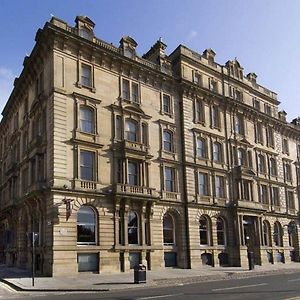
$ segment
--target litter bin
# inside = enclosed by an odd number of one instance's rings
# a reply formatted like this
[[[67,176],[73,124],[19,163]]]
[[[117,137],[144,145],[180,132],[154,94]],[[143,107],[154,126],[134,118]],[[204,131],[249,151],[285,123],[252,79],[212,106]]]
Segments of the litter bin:
[[[146,267],[144,265],[140,264],[134,268],[134,283],[138,284],[141,283],[146,283]]]
[[[248,258],[249,270],[253,270],[254,268],[254,253],[249,251],[248,252]]]

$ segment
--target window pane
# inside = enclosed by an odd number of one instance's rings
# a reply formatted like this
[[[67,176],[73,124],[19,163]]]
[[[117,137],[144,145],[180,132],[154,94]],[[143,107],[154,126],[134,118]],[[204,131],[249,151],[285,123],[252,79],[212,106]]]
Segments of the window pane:
[[[205,158],[206,156],[206,148],[205,141],[202,139],[197,139],[197,157],[200,158]]]
[[[81,107],[80,110],[80,130],[84,132],[91,133],[95,132],[94,131],[94,113],[92,109],[85,107]]]
[[[78,211],[77,216],[77,243],[95,244],[96,240],[95,236],[96,222],[96,217],[95,213],[90,207],[86,206],[82,206]]]
[[[174,233],[173,220],[171,216],[167,214],[164,216],[163,223],[163,232],[164,244],[174,244]]]
[[[122,81],[122,98],[126,100],[129,100],[129,81],[124,79]]]
[[[127,120],[126,122],[126,126],[125,130],[126,134],[126,138],[127,140],[136,142],[137,140],[137,132],[138,128],[137,127],[137,123],[135,121],[131,120]]]
[[[175,190],[175,185],[174,178],[175,173],[174,169],[169,167],[165,167],[165,190],[170,192],[174,192]]]
[[[203,245],[208,245],[208,223],[206,218],[201,218],[199,222],[199,228],[200,240],[200,244]]]
[[[207,196],[208,194],[208,175],[203,173],[199,173],[198,179],[199,183],[199,195]]]
[[[163,110],[165,113],[169,113],[170,115],[171,111],[171,99],[169,95],[165,95],[164,93],[163,98]]]
[[[81,151],[80,154],[80,178],[84,180],[90,180],[90,181],[94,180],[94,159],[95,153],[93,152],[85,151]]]
[[[138,103],[139,101],[139,95],[138,84],[134,83],[132,83],[132,96],[131,100],[134,102]]]
[[[133,162],[128,162],[128,183],[131,185],[138,185],[138,164]]]
[[[82,64],[81,67],[81,84],[87,86],[91,86],[91,66],[86,65]]]
[[[167,151],[171,152],[172,150],[172,136],[171,132],[167,131],[164,131],[163,136],[164,140],[163,145],[164,150]]]
[[[128,244],[138,244],[138,220],[137,215],[135,212],[131,211],[128,214]]]

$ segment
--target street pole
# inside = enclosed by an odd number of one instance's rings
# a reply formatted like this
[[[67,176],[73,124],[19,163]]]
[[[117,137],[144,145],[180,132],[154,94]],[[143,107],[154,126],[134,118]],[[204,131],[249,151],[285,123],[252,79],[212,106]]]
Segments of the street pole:
[[[35,271],[35,233],[33,230],[32,235],[32,286],[34,287]]]

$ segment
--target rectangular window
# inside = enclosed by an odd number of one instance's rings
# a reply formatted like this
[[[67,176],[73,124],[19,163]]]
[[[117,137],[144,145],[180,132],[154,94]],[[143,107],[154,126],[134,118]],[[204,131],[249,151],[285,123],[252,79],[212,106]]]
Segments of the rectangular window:
[[[195,105],[195,121],[199,123],[204,123],[205,121],[205,109],[204,104],[202,100],[196,100]]]
[[[197,71],[193,71],[193,82],[197,85],[202,85],[202,78],[201,73],[200,75]]]
[[[35,156],[31,161],[31,185],[35,183],[36,179],[36,163]]]
[[[85,86],[91,87],[92,85],[92,78],[91,74],[92,74],[91,70],[91,66],[85,64],[81,64],[81,84]]]
[[[251,199],[251,181],[245,180],[243,180],[242,185],[243,188],[242,193],[242,197],[245,201],[246,200],[250,201]]]
[[[165,167],[164,171],[165,187],[165,191],[171,192],[175,192],[175,169],[170,167]]]
[[[265,104],[264,107],[264,111],[267,115],[272,116],[272,113],[271,106],[267,104]]]
[[[243,95],[241,91],[237,90],[235,90],[235,100],[240,101],[244,100],[243,99]]]
[[[148,145],[148,128],[147,124],[143,123],[142,126],[142,144],[147,145]]]
[[[266,185],[260,185],[260,199],[261,203],[266,204],[268,204],[269,203],[268,198],[268,189]]]
[[[224,177],[220,176],[215,176],[215,196],[218,198],[225,198],[225,184]]]
[[[23,192],[26,192],[28,187],[28,168],[25,168],[22,172],[22,188]]]
[[[256,142],[259,143],[263,144],[263,130],[262,125],[261,123],[257,123],[256,126]]]
[[[266,128],[267,144],[270,147],[274,147],[274,132],[272,128],[268,127],[269,128]]]
[[[116,122],[115,129],[116,133],[115,131],[115,136],[117,140],[121,140],[122,138],[122,121],[121,116],[116,116],[116,120],[115,118]]]
[[[211,109],[211,126],[214,128],[218,128],[222,127],[220,125],[220,114],[219,110],[216,106],[212,106]]]
[[[287,191],[286,193],[287,201],[287,205],[289,209],[295,209],[295,206],[294,195],[293,191]]]
[[[216,93],[218,92],[218,82],[213,79],[210,79],[210,90]]]
[[[129,161],[128,164],[128,184],[131,185],[139,185],[139,164],[135,162]]]
[[[123,162],[120,158],[117,162],[117,182],[119,183],[123,183]]]
[[[167,114],[171,115],[172,113],[172,108],[171,97],[169,95],[163,94],[163,100],[162,98],[163,103],[162,104],[162,108],[164,113]]]
[[[289,144],[287,139],[283,138],[282,141],[282,152],[285,154],[289,154]]]
[[[131,100],[136,103],[140,102],[139,101],[139,88],[137,83],[132,83],[131,88],[132,88],[131,91]]]
[[[291,164],[288,162],[283,162],[284,174],[284,179],[288,181],[291,181],[292,179]]]
[[[45,162],[44,158],[44,154],[39,154],[37,157],[37,174],[38,178],[37,178],[39,182],[44,181],[45,179],[45,166],[44,162]]]
[[[208,182],[208,174],[206,173],[198,173],[198,194],[202,196],[207,196],[209,195]]]
[[[280,206],[279,195],[279,188],[277,187],[271,187],[271,200],[273,205],[276,206]]]
[[[122,82],[122,98],[126,100],[130,100],[130,94],[129,81],[125,79],[123,79]]]
[[[260,111],[260,104],[259,100],[258,100],[255,98],[253,98],[253,106],[256,110]]]
[[[93,181],[94,181],[95,177],[95,153],[90,151],[80,151],[80,179],[84,180]]]

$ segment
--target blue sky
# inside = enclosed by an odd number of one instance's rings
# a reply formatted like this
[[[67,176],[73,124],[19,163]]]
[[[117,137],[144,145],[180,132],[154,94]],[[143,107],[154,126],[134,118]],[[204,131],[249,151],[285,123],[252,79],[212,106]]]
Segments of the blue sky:
[[[0,34],[1,38],[0,55],[0,111],[5,103],[11,91],[14,78],[20,75],[24,56],[30,53],[34,43],[35,31],[51,18],[51,14],[64,20],[73,26],[76,15],[87,15],[96,23],[95,32],[98,37],[114,44],[118,45],[120,38],[125,35],[131,35],[139,44],[137,50],[140,55],[146,52],[160,36],[168,46],[167,53],[171,53],[179,44],[183,44],[200,53],[207,48],[212,48],[216,53],[217,62],[223,64],[228,60],[236,57],[244,68],[244,73],[255,72],[258,76],[258,83],[278,93],[278,98],[282,103],[280,107],[286,111],[290,120],[300,115],[300,79],[299,73],[300,69],[300,1],[291,0],[158,0],[53,0],[0,0]]]

